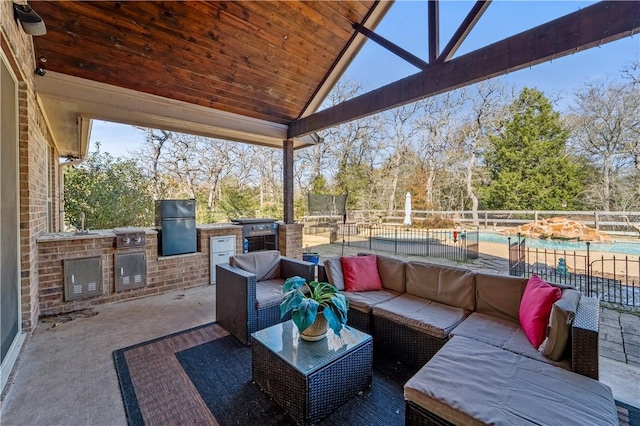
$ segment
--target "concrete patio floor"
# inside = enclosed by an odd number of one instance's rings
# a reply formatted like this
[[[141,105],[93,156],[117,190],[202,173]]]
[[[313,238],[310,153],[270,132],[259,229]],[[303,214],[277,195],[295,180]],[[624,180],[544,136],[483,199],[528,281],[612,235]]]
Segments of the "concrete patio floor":
[[[126,419],[112,355],[115,350],[203,324],[215,321],[215,286],[205,286],[95,308],[96,315],[78,318],[68,322],[42,321],[25,346],[2,402],[0,422],[3,426],[74,425],[103,425],[107,426],[126,425]],[[602,357],[600,363],[602,382],[612,387],[615,398],[630,405],[640,406],[640,368]]]
[[[99,314],[61,323],[41,322],[25,346],[9,384],[7,394],[3,396],[0,424],[6,426],[64,425],[69,426],[114,426],[127,424],[125,413],[112,355],[114,350],[215,321],[215,285],[171,292],[166,294],[102,306],[93,310]]]

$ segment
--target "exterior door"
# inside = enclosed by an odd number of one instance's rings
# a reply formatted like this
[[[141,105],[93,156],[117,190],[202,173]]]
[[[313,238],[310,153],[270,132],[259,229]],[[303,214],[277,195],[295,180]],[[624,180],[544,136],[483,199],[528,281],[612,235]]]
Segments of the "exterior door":
[[[3,56],[0,55],[0,226],[0,377],[0,390],[4,387],[17,356],[21,339],[19,240],[19,192],[18,185],[19,167],[18,144],[18,100],[17,81],[10,70]]]

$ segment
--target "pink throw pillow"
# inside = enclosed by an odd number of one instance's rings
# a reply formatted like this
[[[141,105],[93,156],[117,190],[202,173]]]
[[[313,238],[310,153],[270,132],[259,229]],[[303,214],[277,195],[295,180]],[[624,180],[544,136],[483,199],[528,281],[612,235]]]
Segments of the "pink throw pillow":
[[[341,257],[340,259],[343,271],[345,287],[347,292],[372,291],[383,289],[377,266],[377,257],[374,255],[367,255],[369,256]]]
[[[520,303],[519,314],[519,320],[522,328],[528,339],[536,349],[541,345],[545,338],[547,326],[553,304],[560,299],[562,293],[561,289],[554,287],[540,279],[537,275],[532,275],[528,281]]]

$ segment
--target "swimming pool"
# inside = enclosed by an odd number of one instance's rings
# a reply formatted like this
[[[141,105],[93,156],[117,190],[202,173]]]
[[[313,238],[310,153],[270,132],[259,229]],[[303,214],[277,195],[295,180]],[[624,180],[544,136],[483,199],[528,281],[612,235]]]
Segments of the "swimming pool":
[[[526,246],[529,248],[534,248],[563,251],[586,251],[587,247],[585,242],[564,241],[556,240],[543,240],[531,238],[526,238]],[[609,252],[620,253],[634,255],[640,255],[640,242],[636,243],[632,242],[616,242],[612,243],[590,243],[590,251]],[[488,242],[504,244],[508,244],[508,237],[501,234],[490,232],[479,232],[479,242]],[[517,241],[517,237],[511,237],[511,243]]]

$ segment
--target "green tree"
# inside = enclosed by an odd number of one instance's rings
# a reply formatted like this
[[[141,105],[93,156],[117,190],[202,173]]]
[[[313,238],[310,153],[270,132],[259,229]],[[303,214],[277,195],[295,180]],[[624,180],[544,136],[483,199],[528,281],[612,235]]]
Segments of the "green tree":
[[[561,122],[559,113],[554,110],[549,100],[538,90],[525,88],[509,108],[509,117],[497,134],[490,135],[490,145],[485,156],[485,163],[491,179],[489,185],[484,188],[483,199],[485,206],[490,209],[518,209],[557,210],[575,208],[578,202],[577,198],[583,187],[583,177],[579,167],[568,154],[566,148],[568,137],[568,132]]]
[[[149,183],[133,159],[115,158],[108,153],[101,153],[99,142],[95,151],[91,152],[85,161],[79,164],[67,167],[64,172],[64,195],[65,217],[66,224],[79,229],[82,225],[82,214],[85,216],[84,224],[85,228],[98,229],[108,229],[125,226],[149,226],[153,225],[154,206]]]
[[[228,219],[244,218],[251,218],[256,217],[256,212],[260,209],[259,200],[259,189],[243,185],[236,178],[228,178],[224,180],[222,188],[222,196],[218,204],[218,209],[225,214]]]
[[[319,174],[312,180],[310,194],[324,195],[331,194],[331,190],[328,184],[327,179],[321,174]]]
[[[363,208],[367,203],[367,199],[368,191],[371,186],[371,182],[369,176],[369,168],[364,164],[344,164],[344,163],[340,165],[339,171],[336,177],[336,194],[347,194],[347,209],[354,209]]]

